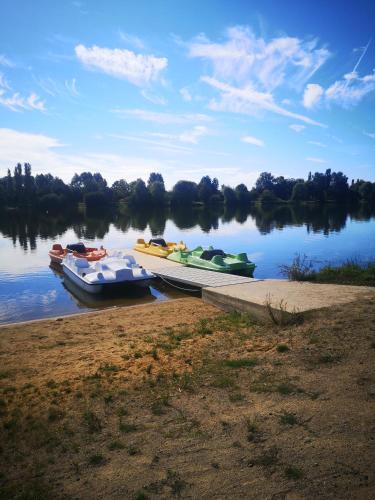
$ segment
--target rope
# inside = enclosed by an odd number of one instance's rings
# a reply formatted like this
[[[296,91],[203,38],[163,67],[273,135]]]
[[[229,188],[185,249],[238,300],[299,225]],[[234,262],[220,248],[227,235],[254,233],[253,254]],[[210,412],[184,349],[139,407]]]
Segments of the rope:
[[[192,289],[188,288],[180,287],[170,282],[164,278],[160,276],[158,276],[160,279],[170,286],[171,286],[178,289],[183,291],[194,292],[196,293],[201,292],[201,289]]]

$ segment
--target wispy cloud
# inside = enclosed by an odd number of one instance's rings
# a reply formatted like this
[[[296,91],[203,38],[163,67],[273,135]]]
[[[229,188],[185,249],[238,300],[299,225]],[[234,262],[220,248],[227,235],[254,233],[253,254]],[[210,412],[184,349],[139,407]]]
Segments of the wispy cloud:
[[[45,104],[36,93],[32,92],[26,97],[22,95],[18,92],[13,92],[10,85],[2,74],[0,74],[0,105],[4,106],[14,112],[19,112],[25,110],[37,110],[42,112],[46,112]]]
[[[104,73],[117,78],[124,79],[137,86],[145,86],[160,79],[160,73],[167,67],[168,61],[166,57],[158,57],[151,55],[136,54],[132,51],[125,49],[112,49],[95,46],[88,48],[81,44],[75,47],[75,52],[78,59],[88,68],[100,71]]]
[[[46,78],[38,78],[34,76],[33,78],[36,84],[47,94],[53,97],[59,96],[62,97],[78,97],[79,95],[77,86],[77,82],[75,78],[70,79],[63,82],[59,82],[54,79],[50,77]]]
[[[308,143],[322,148],[326,148],[327,146],[326,144],[316,141],[308,141]]]
[[[375,139],[375,133],[365,132],[364,130],[363,134],[373,139]]]
[[[302,132],[306,127],[304,125],[296,124],[293,124],[289,125],[289,128],[298,133]]]
[[[251,81],[255,85],[259,86],[266,90],[271,90],[283,84],[290,86],[300,86],[310,78],[322,66],[331,54],[325,46],[318,46],[318,39],[302,40],[296,37],[282,36],[267,40],[256,36],[249,26],[234,26],[226,30],[226,40],[222,42],[212,42],[203,33],[187,44],[189,56],[205,59],[212,62],[215,76],[225,80],[240,83]]]
[[[325,96],[328,103],[330,102],[335,103],[345,108],[349,108],[356,105],[368,94],[375,91],[375,71],[367,75],[360,77],[356,71],[344,75],[343,79],[337,81],[328,88],[325,92]]]
[[[179,139],[183,142],[186,142],[192,144],[197,144],[202,137],[210,134],[209,130],[206,126],[202,125],[196,125],[193,129],[184,132],[179,135]]]
[[[241,138],[242,141],[248,144],[254,145],[260,147],[264,147],[265,144],[263,140],[248,135]]]
[[[327,126],[308,117],[292,112],[276,104],[271,93],[260,92],[254,89],[250,84],[242,88],[238,88],[225,83],[221,82],[214,78],[205,76],[200,79],[221,92],[221,100],[211,100],[209,105],[210,109],[217,111],[225,111],[248,114],[252,115],[256,114],[261,110],[270,112],[301,121],[308,124],[323,127]]]
[[[141,91],[141,95],[147,100],[157,105],[166,105],[168,101],[163,97],[155,94],[146,89],[144,89]]]
[[[117,113],[124,116],[131,116],[140,119],[140,120],[152,122],[164,125],[177,124],[184,124],[204,122],[209,122],[213,120],[208,115],[202,114],[181,114],[177,113],[157,112],[141,109],[113,109],[112,112]]]
[[[328,161],[324,159],[316,157],[307,157],[306,160],[312,162],[322,164],[328,163]]]
[[[14,63],[8,58],[5,55],[1,54],[0,55],[0,65],[8,67],[14,67]]]
[[[192,101],[192,96],[190,92],[187,87],[183,87],[185,88],[181,88],[179,92],[180,92],[180,94],[183,99],[183,100],[188,102]]]
[[[308,108],[312,108],[317,105],[321,98],[324,93],[324,89],[318,84],[308,84],[305,89],[303,97],[303,103],[304,107]]]
[[[145,49],[145,44],[142,39],[137,36],[127,33],[124,32],[120,30],[119,33],[120,40],[127,44],[137,49],[141,50]]]

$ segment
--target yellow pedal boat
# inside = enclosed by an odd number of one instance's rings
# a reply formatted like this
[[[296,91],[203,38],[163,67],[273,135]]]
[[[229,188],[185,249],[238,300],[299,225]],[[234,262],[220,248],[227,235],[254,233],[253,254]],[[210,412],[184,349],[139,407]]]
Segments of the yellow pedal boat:
[[[134,250],[162,258],[166,258],[169,254],[175,250],[186,250],[187,248],[185,244],[181,241],[179,244],[172,242],[167,242],[161,238],[152,239],[147,243],[142,239],[137,239],[137,242],[134,247]]]

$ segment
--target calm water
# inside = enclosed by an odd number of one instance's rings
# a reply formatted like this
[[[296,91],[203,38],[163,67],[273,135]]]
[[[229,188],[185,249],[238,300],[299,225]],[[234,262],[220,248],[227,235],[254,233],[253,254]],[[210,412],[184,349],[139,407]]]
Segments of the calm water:
[[[93,297],[81,291],[65,280],[59,271],[50,267],[48,253],[53,242],[70,243],[82,240],[93,246],[103,245],[107,248],[130,248],[138,237],[162,236],[171,241],[185,240],[189,247],[212,245],[230,252],[246,252],[257,265],[255,276],[261,278],[280,278],[279,265],[290,263],[296,253],[303,253],[316,262],[317,267],[327,262],[338,263],[348,258],[367,260],[375,258],[375,208],[364,207],[348,210],[344,207],[331,206],[319,207],[295,207],[281,206],[263,210],[252,208],[250,213],[239,211],[219,211],[195,210],[174,212],[140,211],[133,213],[109,213],[98,216],[85,216],[77,213],[62,217],[51,217],[41,214],[26,216],[8,214],[0,216],[0,323],[47,317],[112,306],[154,302],[182,295],[178,292],[161,284],[141,290],[129,290],[115,296]]]

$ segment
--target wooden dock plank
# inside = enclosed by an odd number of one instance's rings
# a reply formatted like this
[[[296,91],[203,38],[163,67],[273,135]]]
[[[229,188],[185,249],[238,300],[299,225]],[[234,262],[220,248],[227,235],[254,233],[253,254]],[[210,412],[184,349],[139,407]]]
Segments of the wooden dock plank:
[[[155,275],[167,280],[175,281],[197,287],[202,288],[210,287],[215,288],[231,285],[236,285],[260,281],[256,279],[236,275],[205,270],[183,266],[178,267],[163,267],[151,270]]]

